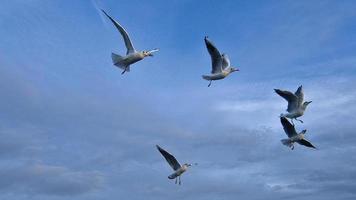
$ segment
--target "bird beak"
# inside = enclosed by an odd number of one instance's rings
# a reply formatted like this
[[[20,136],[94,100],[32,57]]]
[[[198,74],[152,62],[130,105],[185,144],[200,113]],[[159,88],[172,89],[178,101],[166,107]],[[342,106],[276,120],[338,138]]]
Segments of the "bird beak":
[[[147,55],[153,57],[154,56],[153,53],[158,51],[160,50],[156,48],[156,49],[151,50],[147,52]]]
[[[234,67],[233,72],[237,71],[241,71],[239,69],[235,68]]]
[[[308,104],[312,103],[312,101],[309,101]]]

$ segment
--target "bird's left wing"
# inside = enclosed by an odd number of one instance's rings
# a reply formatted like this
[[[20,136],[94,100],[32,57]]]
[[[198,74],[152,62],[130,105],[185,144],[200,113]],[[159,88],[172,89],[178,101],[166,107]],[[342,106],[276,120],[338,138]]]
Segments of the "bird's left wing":
[[[126,54],[132,53],[136,52],[135,51],[134,47],[127,32],[120,24],[111,17],[103,10],[101,11],[106,15],[119,31],[123,38],[125,43],[126,49],[127,47],[127,52]]]
[[[296,110],[298,107],[298,97],[296,95],[291,92],[283,90],[278,89],[274,89],[276,93],[282,97],[286,100],[288,101],[288,105],[287,110],[288,112],[292,112]]]
[[[222,72],[222,65],[223,61],[222,57],[220,53],[213,43],[207,38],[209,37],[205,37],[204,40],[208,51],[211,57],[212,66],[212,70],[211,73],[218,73]]]
[[[316,149],[316,147],[314,146],[308,141],[304,139],[297,141],[300,145],[302,145],[312,148]]]
[[[156,146],[159,151],[163,156],[169,164],[174,170],[178,170],[181,166],[174,156],[169,153],[165,150],[160,147],[161,146],[156,145]]]

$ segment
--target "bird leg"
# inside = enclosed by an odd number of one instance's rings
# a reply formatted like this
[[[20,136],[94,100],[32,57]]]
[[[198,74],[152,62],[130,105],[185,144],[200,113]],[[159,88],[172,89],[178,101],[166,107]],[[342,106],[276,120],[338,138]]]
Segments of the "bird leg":
[[[127,68],[126,66],[124,70],[121,74],[122,74],[122,75],[126,72]]]
[[[295,118],[296,120],[302,123],[304,123],[302,120]]]
[[[294,150],[294,145],[292,143],[291,148],[291,150]]]
[[[182,177],[178,176],[179,180],[179,185],[181,185],[181,178]]]
[[[211,79],[208,85],[208,87],[210,87],[212,82],[212,81]]]

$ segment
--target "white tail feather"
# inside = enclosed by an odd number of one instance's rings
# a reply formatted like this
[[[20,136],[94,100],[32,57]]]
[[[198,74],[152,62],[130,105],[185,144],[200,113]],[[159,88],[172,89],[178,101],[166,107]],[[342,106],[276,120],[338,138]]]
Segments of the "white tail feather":
[[[114,53],[113,52],[111,56],[112,58],[113,64],[118,67],[124,70],[126,70],[126,72],[129,72],[130,70],[130,66],[126,66],[124,62],[123,64],[124,57]]]
[[[282,139],[281,141],[283,145],[289,146],[290,147],[291,146],[291,142],[290,139]]]

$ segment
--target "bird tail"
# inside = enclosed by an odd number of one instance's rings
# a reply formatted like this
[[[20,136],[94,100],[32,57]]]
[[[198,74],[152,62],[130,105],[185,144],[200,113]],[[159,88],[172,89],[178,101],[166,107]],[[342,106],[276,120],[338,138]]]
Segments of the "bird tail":
[[[174,179],[178,176],[176,172],[168,176],[169,179]]]
[[[204,75],[202,75],[202,78],[206,80],[211,80],[210,76]]]
[[[113,52],[111,56],[112,58],[113,63],[116,67],[117,66],[122,69],[128,72],[130,71],[130,66],[124,65],[126,64],[122,61],[124,61],[124,57],[120,55],[114,53]]]
[[[282,139],[281,141],[283,145],[285,145],[289,147],[291,146],[291,142],[290,139]]]

